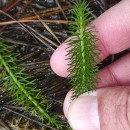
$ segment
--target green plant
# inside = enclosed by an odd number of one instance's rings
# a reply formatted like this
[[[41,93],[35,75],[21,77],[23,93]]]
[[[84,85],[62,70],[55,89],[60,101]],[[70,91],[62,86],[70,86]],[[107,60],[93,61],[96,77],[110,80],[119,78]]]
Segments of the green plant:
[[[80,95],[91,90],[94,90],[95,83],[97,78],[96,75],[97,70],[98,72],[98,67],[96,66],[98,59],[98,50],[96,44],[95,46],[95,42],[97,39],[95,35],[94,35],[92,30],[93,30],[94,27],[91,24],[92,19],[90,11],[86,11],[88,5],[84,0],[83,2],[79,1],[80,2],[76,2],[74,7],[72,11],[71,10],[72,15],[71,20],[73,21],[69,23],[69,25],[71,32],[71,36],[73,36],[69,42],[68,43],[68,49],[67,47],[68,53],[68,62],[69,60],[68,66],[69,64],[68,72],[70,73],[69,76],[71,78],[70,82],[73,89],[73,97],[71,98],[76,98]]]
[[[16,64],[16,59],[17,55],[11,52],[12,48],[8,45],[3,43],[3,41],[1,41],[0,44],[0,69],[1,67],[4,71],[0,76],[0,82],[2,82],[4,87],[12,98],[15,99],[16,103],[24,108],[24,110],[29,111],[34,116],[38,117],[41,122],[47,125],[45,126],[50,128],[54,127],[58,129],[62,129],[62,124],[58,122],[57,117],[58,116],[50,116],[48,113],[49,107],[50,109],[50,105],[48,102],[38,89],[35,86],[35,80],[30,80],[33,78],[26,74],[25,74],[23,66]]]

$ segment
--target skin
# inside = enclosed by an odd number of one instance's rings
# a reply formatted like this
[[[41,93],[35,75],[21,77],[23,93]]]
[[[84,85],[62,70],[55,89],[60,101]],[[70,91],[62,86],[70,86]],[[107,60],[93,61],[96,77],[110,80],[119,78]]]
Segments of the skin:
[[[100,130],[130,130],[130,54],[126,55],[110,65],[104,68],[97,74],[100,80],[96,87],[97,88],[96,95],[98,106],[98,112],[100,123]],[[130,6],[130,0],[123,0],[109,10],[108,10],[94,21],[93,22],[94,27],[95,25],[96,34],[99,40],[96,44],[97,44],[101,52],[100,57],[101,61],[111,54],[115,54],[120,52],[130,47],[130,9],[129,4]],[[64,102],[64,112],[73,130],[99,130],[97,129],[89,129],[85,122],[89,117],[94,119],[92,115],[89,115],[89,109],[85,109],[86,105],[90,103],[90,101],[94,102],[95,99],[89,98],[85,96],[82,96],[70,103],[70,98],[72,94],[71,90],[67,95]],[[67,63],[66,56],[64,56],[68,53],[64,49],[68,47],[64,42],[61,46],[59,46],[52,56],[50,62],[52,69],[56,73],[60,76],[65,77],[68,75],[67,68],[68,68]],[[75,124],[81,119],[85,120],[82,123],[83,128]],[[73,119],[77,119],[76,123]]]

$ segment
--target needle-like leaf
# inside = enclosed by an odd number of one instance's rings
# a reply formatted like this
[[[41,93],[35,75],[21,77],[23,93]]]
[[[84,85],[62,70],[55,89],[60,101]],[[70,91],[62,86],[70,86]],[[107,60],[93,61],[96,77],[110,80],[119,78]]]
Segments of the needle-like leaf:
[[[70,74],[69,77],[71,77],[70,83],[71,83],[73,90],[73,99],[78,97],[80,95],[91,90],[94,90],[95,83],[97,78],[96,75],[97,70],[98,72],[98,67],[94,65],[98,64],[97,63],[98,55],[97,45],[96,47],[95,42],[97,39],[95,35],[93,35],[92,29],[93,31],[93,26],[91,25],[91,21],[92,17],[91,16],[91,12],[89,12],[86,10],[88,6],[85,1],[81,2],[76,2],[74,7],[72,11],[71,10],[72,15],[71,20],[72,18],[72,22],[69,23],[72,36],[75,36],[75,38],[71,39],[68,44],[68,58],[69,64],[68,62],[69,67],[68,70]]]
[[[30,111],[30,113],[34,116],[38,117],[41,122],[49,124],[48,125],[48,127],[52,128],[52,126],[58,129],[62,129],[62,127],[63,125],[58,122],[57,117],[58,116],[50,116],[48,113],[50,106],[50,104],[37,88],[35,86],[35,80],[31,81],[31,77],[28,75],[24,73],[24,70],[22,66],[17,64],[16,63],[16,55],[14,54],[12,54],[10,46],[5,44],[2,42],[0,42],[0,68],[2,68],[4,69],[4,73],[1,77],[0,75],[0,81],[3,80],[3,87],[6,88],[6,89],[11,97],[15,100],[17,104],[23,106],[23,107],[26,111]]]

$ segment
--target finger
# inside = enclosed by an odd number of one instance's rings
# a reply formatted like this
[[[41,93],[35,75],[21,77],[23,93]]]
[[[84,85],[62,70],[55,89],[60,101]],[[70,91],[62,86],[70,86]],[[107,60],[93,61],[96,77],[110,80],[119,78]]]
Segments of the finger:
[[[124,56],[115,62],[104,68],[100,71],[98,72],[97,77],[99,78],[98,85],[97,83],[96,88],[107,87],[112,86],[110,87],[119,86],[126,86],[130,85],[130,54],[128,54]]]
[[[126,49],[130,47],[130,23],[130,10],[129,6],[130,4],[130,0],[126,0],[122,1],[118,4],[107,11],[95,20],[93,23],[95,25],[95,29],[97,32],[97,36],[100,40],[96,43],[101,51],[100,58],[102,60],[111,54],[117,53]],[[68,68],[67,64],[67,60],[64,59],[67,59],[66,55],[67,53],[65,49],[67,48],[67,47],[66,43],[64,43],[60,46],[59,46],[52,56],[50,62],[52,68],[54,72],[58,74],[60,76],[65,77],[68,75],[67,68]]]
[[[71,126],[74,130],[129,130],[130,128],[130,124],[129,126],[130,120],[130,97],[129,99],[130,93],[130,87],[113,87],[115,88],[110,87],[108,88],[103,88],[98,90],[96,95],[89,95],[89,96],[86,94],[82,95],[77,99],[72,102],[68,110],[68,114],[67,117],[69,122]]]
[[[72,102],[71,102],[66,116],[70,125],[73,129],[74,130],[99,130],[100,126],[99,121],[98,111],[97,113],[98,108],[96,96],[96,93],[90,93],[88,97],[88,94],[86,93],[82,95],[77,99],[76,99]],[[88,111],[90,112],[86,112],[86,108]],[[83,103],[85,102],[86,104]],[[94,121],[94,125],[93,123]]]

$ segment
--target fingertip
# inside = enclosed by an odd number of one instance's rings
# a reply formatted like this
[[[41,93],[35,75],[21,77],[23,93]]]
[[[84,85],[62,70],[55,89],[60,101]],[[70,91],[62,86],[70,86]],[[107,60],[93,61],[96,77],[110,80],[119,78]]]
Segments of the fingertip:
[[[100,128],[99,118],[98,111],[98,107],[97,98],[95,94],[96,93],[90,93],[88,96],[88,93],[86,93],[82,95],[78,98],[73,101],[70,106],[68,110],[67,118],[69,123],[74,130],[99,130]]]
[[[66,43],[64,43],[60,45],[55,51],[52,55],[50,60],[50,64],[53,71],[58,75],[62,77],[67,77],[68,75],[67,69],[68,67],[67,62],[66,58],[67,60],[66,54],[67,54],[66,50],[67,46]]]

